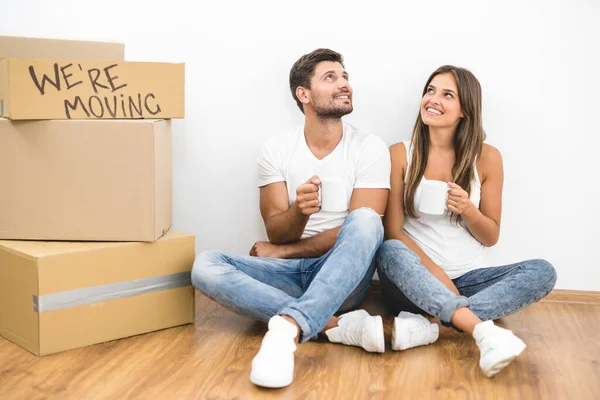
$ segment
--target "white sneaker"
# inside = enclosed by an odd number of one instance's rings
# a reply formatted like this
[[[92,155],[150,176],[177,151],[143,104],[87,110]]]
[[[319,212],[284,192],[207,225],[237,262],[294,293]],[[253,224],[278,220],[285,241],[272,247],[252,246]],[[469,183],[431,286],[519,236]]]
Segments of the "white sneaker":
[[[473,334],[480,351],[480,368],[487,377],[492,377],[508,365],[525,350],[526,344],[509,330],[494,325],[493,321],[486,321],[476,325],[474,329]]]
[[[260,350],[254,358],[252,362],[252,368],[250,376],[251,382],[259,386],[271,388],[279,388],[287,386],[292,383],[293,379],[294,361],[294,353],[296,349],[295,337],[298,331],[296,326],[280,316],[274,316],[269,320],[268,327],[268,331],[263,339]]]
[[[392,350],[405,350],[414,347],[433,343],[439,338],[439,326],[429,322],[426,318],[421,315],[402,311],[394,320],[392,335]]]
[[[369,352],[376,352],[383,353],[385,349],[383,324],[381,316],[370,316],[366,310],[357,310],[341,315],[337,326],[328,330],[325,332],[330,342],[356,346],[360,347]]]

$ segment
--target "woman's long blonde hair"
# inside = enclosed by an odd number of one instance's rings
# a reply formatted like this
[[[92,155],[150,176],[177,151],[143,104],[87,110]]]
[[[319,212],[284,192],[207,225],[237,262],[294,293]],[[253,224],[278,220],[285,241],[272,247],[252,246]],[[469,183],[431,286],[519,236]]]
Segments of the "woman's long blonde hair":
[[[481,152],[485,138],[485,133],[482,126],[482,113],[481,88],[480,84],[473,74],[466,69],[449,65],[443,65],[431,74],[424,87],[422,97],[426,94],[429,84],[436,75],[450,73],[454,76],[458,89],[458,94],[460,105],[464,116],[459,122],[454,137],[455,162],[452,169],[453,181],[464,189],[467,193],[471,194],[471,185],[475,173],[474,164],[477,157]],[[411,140],[413,150],[405,188],[405,208],[407,215],[417,219],[414,202],[416,189],[423,177],[427,164],[430,144],[429,127],[425,125],[419,112],[414,128]]]

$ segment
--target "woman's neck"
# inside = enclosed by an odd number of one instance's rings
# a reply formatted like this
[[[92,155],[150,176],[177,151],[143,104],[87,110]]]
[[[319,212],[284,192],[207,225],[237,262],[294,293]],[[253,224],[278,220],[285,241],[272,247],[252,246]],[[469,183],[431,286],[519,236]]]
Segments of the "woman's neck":
[[[431,126],[429,130],[430,146],[430,150],[438,151],[443,152],[450,151],[454,150],[454,143],[455,127],[439,128],[431,128]]]

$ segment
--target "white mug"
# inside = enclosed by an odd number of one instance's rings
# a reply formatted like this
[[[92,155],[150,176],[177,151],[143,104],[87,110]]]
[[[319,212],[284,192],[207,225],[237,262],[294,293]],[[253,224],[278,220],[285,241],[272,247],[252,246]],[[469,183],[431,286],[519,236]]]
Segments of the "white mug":
[[[348,210],[348,202],[346,188],[346,182],[342,181],[328,180],[322,180],[320,187],[320,203],[322,211],[333,212],[339,212]]]
[[[435,215],[442,215],[447,209],[447,205],[448,193],[450,188],[446,182],[434,180],[424,180],[421,184],[421,193],[419,206],[418,208],[421,213]]]

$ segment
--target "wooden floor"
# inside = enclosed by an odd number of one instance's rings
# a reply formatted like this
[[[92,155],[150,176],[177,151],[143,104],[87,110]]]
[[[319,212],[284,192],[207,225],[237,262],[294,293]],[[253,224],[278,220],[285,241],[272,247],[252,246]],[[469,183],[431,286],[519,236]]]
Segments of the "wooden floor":
[[[312,342],[301,345],[296,352],[295,380],[291,386],[277,390],[260,389],[249,382],[250,363],[259,347],[266,325],[233,314],[201,295],[197,294],[197,316],[195,325],[184,326],[39,358],[0,337],[0,399],[162,399],[420,399],[466,398],[471,399],[600,399],[600,295],[596,293],[555,291],[543,301],[501,321],[501,325],[512,330],[527,343],[528,348],[513,364],[491,380],[483,376],[478,367],[478,351],[471,337],[451,332],[444,333],[435,344],[400,352],[391,351],[389,343],[392,317],[380,304],[381,294],[374,291],[365,304],[367,311],[385,316],[386,354],[370,354],[359,348],[321,342]]]

